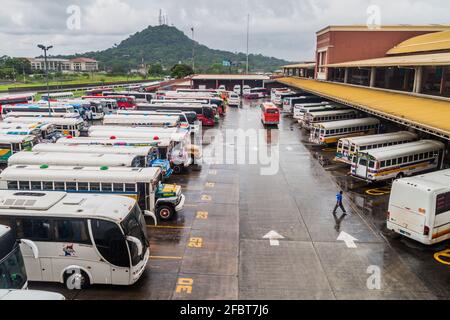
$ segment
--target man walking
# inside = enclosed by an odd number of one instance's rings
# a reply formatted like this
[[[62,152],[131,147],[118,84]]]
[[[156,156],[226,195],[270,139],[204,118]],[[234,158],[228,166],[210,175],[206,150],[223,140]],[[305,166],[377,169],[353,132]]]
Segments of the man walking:
[[[343,191],[340,191],[336,196],[336,200],[337,200],[333,213],[335,215],[338,208],[341,208],[344,214],[348,214],[347,213],[343,205]]]

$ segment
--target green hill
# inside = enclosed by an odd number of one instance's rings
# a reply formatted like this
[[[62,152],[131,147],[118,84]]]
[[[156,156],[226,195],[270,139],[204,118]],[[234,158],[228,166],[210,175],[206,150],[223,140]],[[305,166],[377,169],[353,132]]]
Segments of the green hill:
[[[228,60],[239,64],[240,68],[245,68],[246,55],[243,53],[236,54],[231,52],[211,49],[194,41],[188,37],[181,31],[174,27],[164,25],[154,27],[150,26],[146,29],[131,36],[112,48],[102,51],[85,53],[75,56],[82,56],[94,58],[99,61],[102,68],[125,69],[130,69],[135,68],[141,64],[143,59],[146,64],[151,64],[160,63],[166,68],[170,69],[173,65],[179,62],[192,65],[192,51],[195,45],[196,56],[195,59],[197,72],[210,72],[219,71],[219,69],[229,70],[221,67],[223,61]],[[276,58],[251,54],[249,58],[251,71],[272,71],[289,62]]]

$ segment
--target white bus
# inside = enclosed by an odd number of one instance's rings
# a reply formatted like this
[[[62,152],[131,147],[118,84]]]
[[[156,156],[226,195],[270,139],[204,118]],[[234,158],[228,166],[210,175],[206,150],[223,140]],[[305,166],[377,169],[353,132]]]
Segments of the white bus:
[[[150,255],[148,238],[144,216],[133,198],[110,195],[72,194],[61,192],[51,192],[0,190],[0,222],[11,227],[18,239],[25,238],[33,243],[34,250],[21,243],[21,249],[29,281],[65,283],[69,289],[81,289],[93,284],[131,285],[137,282],[145,270]]]
[[[165,115],[161,114],[153,115],[125,115],[120,114],[116,115],[107,115],[104,117],[103,124],[107,126],[109,125],[118,126],[127,126],[150,127],[180,127],[180,117],[176,115]]]
[[[54,105],[49,108],[47,104],[33,104],[13,105],[3,106],[1,111],[4,119],[4,116],[12,112],[19,113],[31,113],[29,112],[35,113],[48,114],[46,115],[53,114],[63,114],[70,113],[72,114],[77,112],[73,106],[63,105],[57,104],[59,105]]]
[[[54,125],[57,130],[62,134],[66,136],[71,136],[78,137],[83,129],[85,124],[81,118],[57,118],[43,117],[38,119],[34,117],[21,117],[19,118],[9,117],[5,119],[4,118],[4,122],[13,123],[33,123],[50,124]]]
[[[33,135],[37,136],[40,140],[45,141],[49,141],[53,142],[60,138],[60,133],[56,130],[55,126],[51,124],[33,123],[24,124],[16,123],[0,122],[0,134],[5,135]]]
[[[65,153],[72,154],[70,153],[83,154],[98,154],[121,155],[132,155],[139,158],[140,167],[151,167],[154,161],[159,158],[159,153],[157,148],[152,146],[139,147],[131,146],[118,146],[96,145],[88,145],[78,144],[70,145],[46,143],[41,143],[34,146],[32,150],[34,152],[61,153]]]
[[[2,118],[6,119],[11,118],[28,117],[45,118],[49,117],[70,118],[79,118],[80,114],[78,112],[72,113],[55,113],[47,114],[49,113],[31,112],[11,112],[9,113]]]
[[[140,157],[130,154],[115,154],[113,157],[111,154],[89,153],[75,153],[40,152],[24,151],[25,152],[20,152],[13,155],[8,159],[8,166],[19,165],[50,165],[73,166],[86,166],[99,167],[103,166],[112,167],[142,167],[146,164],[142,165]]]
[[[411,142],[418,140],[417,134],[406,131],[400,131],[398,132],[390,133],[357,137],[341,138],[338,143],[335,160],[344,163],[351,164],[353,157],[358,155],[358,153],[374,149]]]
[[[298,103],[294,105],[293,116],[294,119],[301,120],[306,112],[313,111],[323,111],[335,109],[335,105],[331,105],[330,102],[322,102],[320,103],[308,103],[300,104]]]
[[[427,245],[431,245],[437,243],[450,239],[450,170],[444,170],[418,176],[405,178],[394,181],[391,191],[388,213],[387,224],[388,229],[407,237]]]
[[[413,142],[360,152],[357,156],[353,156],[351,174],[355,177],[370,182],[381,181],[405,177],[431,170],[443,168],[445,145],[441,142],[433,140],[422,140]]]
[[[347,137],[359,136],[378,133],[380,124],[379,120],[375,118],[363,118],[359,119],[345,120],[313,124],[311,129],[309,142],[319,145],[332,144],[337,143],[339,139]]]
[[[8,162],[9,157],[18,152],[26,150],[26,151],[30,151],[34,145],[38,144],[39,140],[37,136],[33,135],[24,136],[22,135],[4,135],[0,134],[0,163],[5,164]]]
[[[42,99],[45,100],[49,97],[51,101],[52,100],[69,99],[74,97],[74,93],[72,92],[61,92],[57,93],[51,93],[48,95],[46,94],[42,95]]]
[[[63,191],[71,193],[96,193],[120,195],[135,198],[138,202],[140,207],[151,212],[155,212],[160,220],[169,220],[179,211],[183,209],[185,198],[181,191],[181,187],[176,185],[161,184],[161,168],[153,168],[95,167],[43,166],[20,165],[7,167],[0,175],[0,189],[43,191]]]
[[[359,111],[352,109],[344,109],[342,110],[337,110],[315,111],[309,112],[305,114],[304,119],[302,124],[304,128],[309,129],[316,123],[323,123],[327,122],[347,120],[354,119],[359,117]]]

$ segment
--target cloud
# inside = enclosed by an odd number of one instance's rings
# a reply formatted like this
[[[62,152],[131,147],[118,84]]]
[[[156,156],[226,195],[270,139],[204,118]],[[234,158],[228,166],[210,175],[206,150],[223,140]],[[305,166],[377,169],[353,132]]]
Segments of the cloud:
[[[295,61],[312,59],[315,46],[315,32],[328,25],[366,24],[367,18],[367,9],[371,4],[380,6],[382,24],[444,24],[450,22],[450,3],[438,0],[399,0],[395,1],[383,0],[278,0],[109,0],[42,0],[38,1],[26,0],[2,0],[2,9],[0,13],[0,55],[5,54],[16,56],[32,56],[40,54],[37,43],[54,44],[53,54],[67,54],[106,49],[148,26],[157,24],[160,8],[168,15],[169,24],[173,24],[190,36],[190,27],[195,26],[195,37],[197,41],[212,48],[244,52],[246,48],[246,16],[250,13],[250,51]],[[66,21],[74,16],[67,12],[68,7],[76,5],[80,8],[80,28],[68,28]]]

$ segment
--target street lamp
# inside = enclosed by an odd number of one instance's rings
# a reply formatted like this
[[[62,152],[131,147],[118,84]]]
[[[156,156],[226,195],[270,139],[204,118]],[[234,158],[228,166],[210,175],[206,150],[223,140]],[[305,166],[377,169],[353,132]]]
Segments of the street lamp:
[[[43,45],[38,45],[38,48],[42,49],[44,52],[45,71],[46,78],[47,94],[47,98],[49,111],[49,115],[51,118],[51,107],[49,93],[49,87],[48,72],[47,53],[47,51],[53,48],[53,46],[47,46],[47,47]]]

